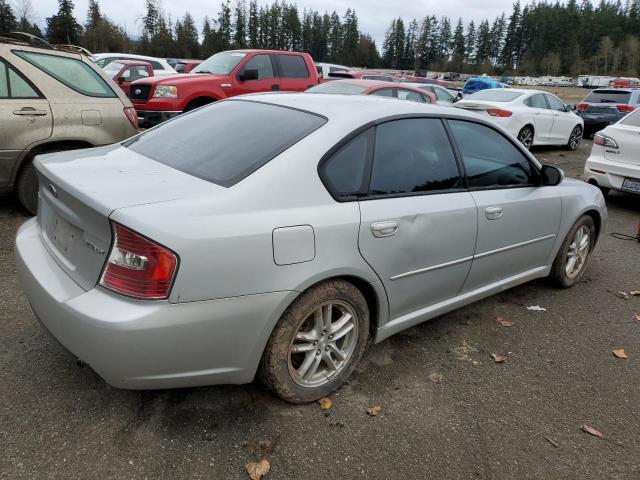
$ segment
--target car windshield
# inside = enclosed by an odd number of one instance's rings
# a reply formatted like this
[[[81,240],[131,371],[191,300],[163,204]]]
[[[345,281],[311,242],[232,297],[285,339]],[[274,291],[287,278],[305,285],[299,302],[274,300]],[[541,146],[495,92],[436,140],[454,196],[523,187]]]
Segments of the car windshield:
[[[125,65],[121,63],[117,62],[112,62],[102,69],[111,77],[117,74]]]
[[[202,179],[226,187],[234,185],[326,123],[326,118],[304,111],[270,104],[244,100],[226,100],[187,113],[131,139],[123,145],[131,150],[168,166]],[[211,138],[215,131],[215,139]]]
[[[209,74],[228,75],[240,62],[248,53],[243,52],[226,51],[228,52],[221,52],[214,55],[209,58],[192,70],[192,73],[202,73]]]
[[[605,103],[628,104],[631,96],[631,92],[624,90],[595,90],[588,94],[582,102],[589,103]]]
[[[470,95],[465,97],[465,100],[478,100],[498,102],[510,102],[514,100],[523,95],[523,93],[500,89],[488,89]]]
[[[623,125],[631,126],[636,127],[640,127],[640,110],[635,110],[634,112],[628,115],[618,122]]]
[[[356,95],[361,94],[366,91],[368,87],[349,83],[333,82],[329,82],[317,85],[316,85],[308,89],[306,92],[311,93],[336,94]]]

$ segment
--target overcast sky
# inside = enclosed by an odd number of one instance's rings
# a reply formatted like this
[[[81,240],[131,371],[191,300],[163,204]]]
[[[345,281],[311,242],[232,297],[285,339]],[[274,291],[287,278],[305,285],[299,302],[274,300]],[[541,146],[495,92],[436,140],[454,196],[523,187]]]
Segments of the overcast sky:
[[[473,19],[476,23],[483,18],[492,18],[503,11],[510,12],[513,0],[352,0],[348,1],[328,0],[298,0],[294,2],[301,11],[306,7],[322,12],[336,10],[341,16],[348,7],[355,8],[358,16],[360,30],[373,36],[379,48],[392,18],[399,16],[408,21],[414,17],[420,19],[427,15],[448,16],[455,23],[460,16],[466,22]],[[99,0],[102,11],[118,24],[124,25],[130,34],[140,34],[140,18],[145,10],[145,0]],[[205,15],[216,18],[219,8],[219,0],[163,0],[161,4],[163,9],[174,21],[189,11],[194,17],[200,29]],[[38,23],[44,25],[46,17],[50,16],[57,11],[57,0],[32,0]],[[84,24],[88,0],[74,0],[76,17]]]

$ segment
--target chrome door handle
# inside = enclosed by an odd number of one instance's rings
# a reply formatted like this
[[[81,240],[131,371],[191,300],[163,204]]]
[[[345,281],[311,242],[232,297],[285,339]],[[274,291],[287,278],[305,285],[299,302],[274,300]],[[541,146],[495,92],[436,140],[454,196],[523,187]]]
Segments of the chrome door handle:
[[[500,207],[495,206],[491,207],[487,207],[485,210],[486,219],[493,220],[497,219],[501,217],[503,213],[503,209]]]
[[[31,107],[24,107],[23,109],[14,111],[13,112],[14,115],[31,116],[42,116],[47,114],[47,110],[37,110]]]
[[[371,230],[373,235],[378,238],[388,237],[394,235],[398,230],[398,223],[394,221],[384,221],[382,222],[378,222],[371,224]]]

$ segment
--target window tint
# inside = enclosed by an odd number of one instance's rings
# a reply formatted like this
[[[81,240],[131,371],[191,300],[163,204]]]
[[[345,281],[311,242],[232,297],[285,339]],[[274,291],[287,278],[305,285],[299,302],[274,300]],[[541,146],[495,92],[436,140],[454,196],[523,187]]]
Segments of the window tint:
[[[94,97],[116,97],[116,95],[110,87],[90,66],[79,60],[67,57],[23,51],[14,51],[15,54],[32,64],[49,75],[75,91],[84,95]]]
[[[4,98],[8,97],[8,80],[7,69],[4,63],[0,61],[0,98],[4,97]]]
[[[185,64],[183,63],[177,63],[174,67],[174,68],[177,72],[181,73],[183,72],[185,68]]]
[[[623,125],[626,125],[636,127],[640,127],[640,110],[635,110],[634,112],[628,115],[618,122]]]
[[[278,55],[282,72],[282,77],[287,78],[308,78],[309,74],[304,57],[297,55]]]
[[[536,94],[538,95],[534,95],[526,100],[525,103],[528,106],[534,108],[548,109],[548,106],[544,98],[544,95],[540,94]]]
[[[430,93],[434,93],[434,89],[433,87],[429,85],[430,86],[420,86],[416,88],[420,88],[420,89]]]
[[[347,82],[339,81],[334,81],[316,85],[306,90],[306,92],[311,93],[339,94],[354,95],[362,94],[368,87],[359,85],[351,84]]]
[[[355,195],[361,192],[363,184],[369,146],[373,131],[373,129],[360,135],[345,145],[324,164],[323,170],[324,176],[330,185],[331,189],[340,197],[347,197]]]
[[[547,101],[550,109],[560,111],[564,111],[565,107],[564,103],[554,96],[550,95],[545,95]]]
[[[149,77],[146,67],[142,66],[132,66],[127,69],[124,73],[125,78],[129,81],[134,81],[140,79]]]
[[[425,100],[426,97],[416,92],[408,90],[401,89],[397,89],[397,99],[412,101],[422,103],[430,103],[430,98],[429,101]]]
[[[133,151],[183,172],[226,187],[232,186],[323,125],[327,121],[323,117],[290,108],[244,100],[229,100],[215,103],[205,108],[192,111],[144,133],[123,144]],[[212,141],[211,133],[215,131],[216,141]]]
[[[631,97],[631,92],[627,90],[594,90],[586,96],[583,102],[590,103],[605,103],[628,104]]]
[[[262,55],[257,55],[248,60],[243,69],[258,69],[258,79],[266,79],[274,77],[272,63],[269,55],[260,54]]]
[[[385,123],[377,127],[370,190],[371,195],[397,194],[450,189],[462,187],[456,162],[445,129],[439,119],[407,119]]]
[[[383,89],[375,91],[370,95],[388,97],[394,97],[394,90],[390,88],[388,89]]]
[[[158,62],[154,61],[148,61],[152,67],[153,70],[165,70],[164,66]]]
[[[10,67],[8,69],[8,73],[10,89],[10,93],[12,98],[38,98],[39,94],[15,71]]]
[[[470,187],[495,187],[533,184],[535,173],[526,157],[507,139],[501,134],[486,126],[466,121],[450,120],[450,125],[464,163],[468,183]]]

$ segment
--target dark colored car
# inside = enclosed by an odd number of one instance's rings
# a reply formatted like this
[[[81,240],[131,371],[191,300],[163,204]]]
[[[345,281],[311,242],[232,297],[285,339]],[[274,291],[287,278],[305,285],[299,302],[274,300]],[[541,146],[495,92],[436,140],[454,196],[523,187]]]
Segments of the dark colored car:
[[[464,85],[463,90],[464,95],[475,93],[479,91],[487,89],[502,88],[509,88],[508,85],[502,83],[487,77],[474,77],[467,80]]]
[[[640,105],[640,89],[599,88],[592,91],[576,106],[576,113],[584,119],[584,132],[585,136],[591,136],[596,132],[603,129],[609,125],[615,123],[635,109]]]
[[[306,93],[331,94],[356,95],[372,95],[399,99],[413,101],[420,103],[427,103],[436,104],[437,100],[434,94],[406,84],[400,84],[394,85],[387,81],[373,80],[365,80],[353,79],[351,80],[338,80],[319,84],[308,89]]]

